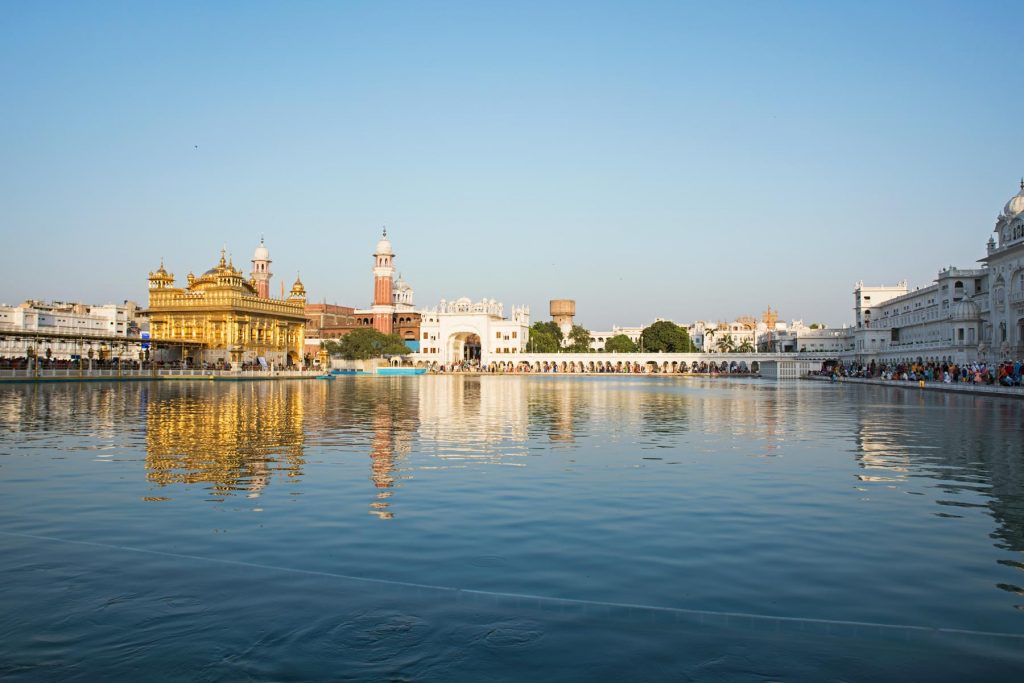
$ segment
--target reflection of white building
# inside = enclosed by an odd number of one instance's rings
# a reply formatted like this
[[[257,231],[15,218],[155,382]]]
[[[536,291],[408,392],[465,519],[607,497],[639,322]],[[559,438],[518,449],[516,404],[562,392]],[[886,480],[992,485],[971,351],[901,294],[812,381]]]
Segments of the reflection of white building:
[[[513,307],[511,319],[503,316],[503,305],[493,300],[485,299],[474,303],[468,298],[461,298],[451,302],[441,301],[438,308],[421,310],[420,333],[420,350],[414,357],[414,362],[445,364],[466,361],[479,361],[483,364],[502,360],[504,355],[528,351],[529,323],[529,307]]]
[[[456,374],[431,376],[418,385],[419,410],[417,435],[420,451],[450,460],[475,460],[498,461],[509,456],[524,456],[529,454],[525,444],[528,437],[527,386],[524,381],[509,381],[503,377]]]

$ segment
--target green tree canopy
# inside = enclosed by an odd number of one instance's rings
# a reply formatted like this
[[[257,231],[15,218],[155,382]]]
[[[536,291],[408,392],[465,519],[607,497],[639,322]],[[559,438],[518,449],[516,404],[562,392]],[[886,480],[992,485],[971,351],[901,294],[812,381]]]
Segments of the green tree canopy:
[[[529,338],[527,348],[528,352],[541,353],[551,353],[561,350],[563,334],[557,324],[552,321],[545,322],[536,322],[530,327]]]
[[[527,351],[534,353],[549,353],[556,352],[561,348],[560,337],[556,338],[550,331],[545,328],[538,328],[539,322],[530,328]]]
[[[726,334],[717,338],[716,345],[719,352],[730,352],[735,350],[735,342],[731,335]]]
[[[579,325],[573,325],[568,337],[568,341],[567,350],[571,352],[580,353],[591,352],[590,344],[591,336],[589,330]]]
[[[607,339],[604,346],[605,351],[610,352],[630,353],[637,351],[637,345],[626,335],[620,334]]]
[[[384,355],[405,355],[412,352],[397,335],[386,335],[372,328],[362,328],[351,331],[337,342],[337,349],[341,356],[348,360],[361,360],[380,357]]]
[[[341,346],[339,341],[328,339],[321,341],[321,347],[325,349],[331,356],[341,355]]]
[[[753,343],[748,339],[744,339],[744,341],[737,347],[736,351],[743,353],[753,353],[755,350]]]
[[[545,321],[543,322],[536,322],[531,327],[531,331],[545,332],[553,336],[560,346],[564,336],[560,327],[553,321]]]
[[[642,347],[644,351],[665,352],[693,352],[695,349],[687,331],[683,328],[670,321],[658,321],[644,329],[641,334]]]

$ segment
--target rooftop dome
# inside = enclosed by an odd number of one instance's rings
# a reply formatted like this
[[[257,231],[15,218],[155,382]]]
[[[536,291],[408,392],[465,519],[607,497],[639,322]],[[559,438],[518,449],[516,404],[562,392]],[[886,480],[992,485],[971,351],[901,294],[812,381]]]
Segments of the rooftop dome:
[[[1012,217],[1024,211],[1024,179],[1022,179],[1020,189],[1021,190],[1008,201],[1003,210],[1003,216]]]
[[[392,246],[389,239],[388,241],[386,229],[384,227],[381,239],[378,241],[375,253],[376,255],[385,254],[393,254]]]
[[[264,242],[262,235],[258,247],[254,250],[253,261],[270,261],[269,252],[264,243]]]
[[[296,280],[291,289],[291,296],[305,296],[305,289],[303,284],[298,274]]]
[[[958,303],[954,309],[953,316],[953,320],[976,320],[980,318],[980,310],[969,296]]]

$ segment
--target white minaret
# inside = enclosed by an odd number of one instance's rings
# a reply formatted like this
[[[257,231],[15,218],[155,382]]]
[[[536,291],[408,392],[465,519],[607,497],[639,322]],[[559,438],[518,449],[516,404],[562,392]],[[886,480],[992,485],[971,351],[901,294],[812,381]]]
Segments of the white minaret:
[[[260,242],[254,253],[252,261],[253,267],[251,275],[256,284],[257,293],[260,298],[269,298],[270,292],[270,280],[272,276],[270,269],[271,260],[269,256],[269,251],[266,247],[262,235]]]

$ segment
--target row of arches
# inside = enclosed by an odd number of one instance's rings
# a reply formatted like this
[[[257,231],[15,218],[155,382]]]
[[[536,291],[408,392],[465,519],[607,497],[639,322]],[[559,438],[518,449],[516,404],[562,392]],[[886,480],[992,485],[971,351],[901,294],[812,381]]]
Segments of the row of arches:
[[[723,361],[719,363],[704,361],[695,361],[691,363],[672,361],[664,361],[660,363],[656,361],[637,362],[621,361],[556,361],[494,361],[481,368],[481,371],[492,373],[606,374],[758,374],[760,369],[757,360],[748,365],[745,361]],[[431,363],[417,362],[416,367],[426,367],[435,371],[443,371],[444,367],[435,362]]]

